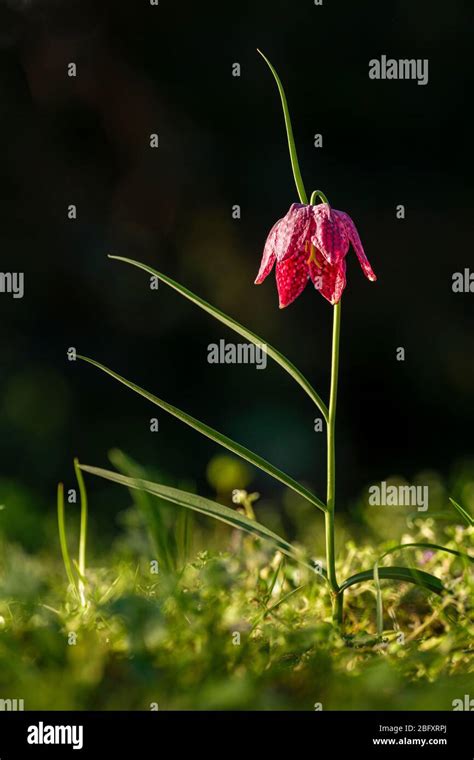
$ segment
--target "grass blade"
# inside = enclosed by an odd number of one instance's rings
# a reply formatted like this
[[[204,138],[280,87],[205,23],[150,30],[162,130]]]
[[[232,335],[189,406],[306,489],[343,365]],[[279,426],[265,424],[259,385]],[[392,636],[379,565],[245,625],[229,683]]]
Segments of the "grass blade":
[[[283,568],[285,561],[284,556],[276,568],[268,586],[266,593],[265,600],[266,605],[271,597],[281,570]]]
[[[449,496],[449,500],[468,525],[471,527],[474,525],[474,520],[470,514],[458,503],[453,499]]]
[[[268,65],[277,85],[280,96],[284,117],[291,163],[295,183],[301,204],[308,204],[308,199],[301,175],[294,138],[289,110],[286,97],[282,83],[275,69],[265,55],[258,49],[256,50],[262,57]]]
[[[306,583],[293,589],[287,593],[270,607],[265,607],[265,609],[258,614],[249,632],[249,637],[260,623],[269,615],[273,612],[290,598],[297,593],[302,589],[306,587]]]
[[[83,471],[103,478],[127,487],[127,488],[141,490],[175,504],[216,519],[233,527],[247,532],[260,538],[270,541],[283,553],[314,571],[313,567],[307,562],[303,560],[298,550],[285,540],[263,525],[254,520],[251,520],[238,511],[225,506],[201,496],[178,489],[135,478],[131,478],[105,469],[84,465],[80,465]]]
[[[326,507],[322,501],[311,492],[292,478],[258,455],[207,425],[127,380],[108,368],[96,361],[84,356],[77,355],[78,358],[96,367],[112,377],[127,387],[177,418],[203,435],[209,438],[278,480],[324,512],[326,512]]]
[[[383,600],[381,591],[379,571],[378,562],[374,563],[373,577],[376,593],[376,623],[377,633],[380,637],[383,632]]]
[[[79,597],[78,589],[72,568],[72,565],[67,544],[64,507],[64,487],[62,483],[59,483],[57,491],[57,503],[58,525],[60,544],[63,561],[69,583],[73,589],[76,597]]]
[[[328,410],[326,405],[305,377],[287,358],[276,349],[264,341],[257,335],[180,284],[160,272],[145,264],[126,257],[109,255],[108,258],[129,264],[145,271],[169,286],[232,330],[240,335],[250,342],[256,345],[283,368],[300,386],[321,411],[327,423],[328,417]]]
[[[389,549],[380,556],[377,562],[379,562],[390,554],[409,548],[417,548],[432,549],[452,554],[461,558],[466,559],[471,562],[474,562],[474,557],[462,552],[442,546],[437,544],[425,542],[412,542],[408,543],[400,544]]]
[[[79,574],[80,578],[78,588],[82,606],[85,606],[86,601],[85,596],[85,588],[83,578],[85,577],[86,555],[87,530],[88,514],[88,507],[87,494],[83,477],[79,465],[79,461],[76,457],[74,460],[74,469],[79,488],[81,509],[79,546],[78,561]]]
[[[384,558],[393,553],[404,550],[408,548],[417,548],[432,549],[452,554],[474,563],[474,558],[462,552],[445,547],[441,545],[425,542],[409,542],[411,543],[399,544],[391,548],[382,554],[374,564],[373,577],[376,589],[377,631],[378,635],[382,635],[383,631],[383,604],[380,583],[379,564]]]
[[[440,595],[447,591],[439,579],[435,576],[420,570],[414,568],[393,566],[378,568],[379,579],[383,579],[397,581],[406,582],[421,586],[432,592]],[[373,570],[368,570],[356,574],[346,579],[341,585],[341,592],[352,586],[358,583],[374,580],[374,574]]]
[[[158,499],[154,502],[148,493],[134,489],[130,489],[130,493],[136,508],[141,514],[146,527],[152,549],[159,560],[160,568],[167,573],[175,572],[177,567],[176,542],[167,525],[163,512],[170,507],[168,503]],[[147,479],[148,474],[145,469],[120,450],[114,448],[109,454],[109,459],[114,467],[121,473],[126,476],[139,479]]]

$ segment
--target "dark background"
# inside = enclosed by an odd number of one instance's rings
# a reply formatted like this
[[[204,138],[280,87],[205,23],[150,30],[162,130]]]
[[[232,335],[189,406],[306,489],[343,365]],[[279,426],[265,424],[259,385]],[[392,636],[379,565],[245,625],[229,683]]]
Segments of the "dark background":
[[[240,340],[164,285],[152,293],[145,273],[107,260],[109,251],[148,262],[241,321],[289,356],[327,398],[331,325],[331,306],[310,288],[289,308],[279,312],[273,276],[258,288],[253,285],[267,231],[296,199],[278,95],[272,77],[255,48],[262,48],[276,67],[286,87],[306,190],[323,189],[333,206],[354,217],[379,282],[370,285],[350,253],[343,311],[338,443],[339,506],[342,510],[368,484],[398,473],[409,479],[422,469],[434,469],[447,477],[455,464],[471,454],[473,421],[472,294],[452,294],[451,277],[471,264],[472,201],[466,166],[473,139],[468,107],[472,70],[472,12],[462,2],[351,2],[331,0],[316,8],[311,0],[231,3],[149,2],[1,2],[0,6],[1,271],[25,271],[26,291],[22,301],[0,294],[2,499],[21,487],[36,509],[52,513],[57,480],[73,485],[72,458],[106,466],[108,449],[119,446],[143,464],[156,466],[173,482],[186,478],[206,494],[205,468],[217,447],[89,366],[65,359],[70,345],[249,446],[323,494],[325,475],[325,434],[312,432],[316,411],[300,389],[271,360],[263,373],[251,367],[208,365],[207,345],[222,338]],[[429,85],[419,87],[415,81],[371,81],[367,61],[384,53],[391,58],[429,58]],[[99,497],[103,484],[89,480],[95,520],[104,524],[128,498],[119,488],[112,489],[116,503]],[[253,486],[278,498],[280,485],[256,473]],[[159,133],[159,150],[148,148],[150,132]],[[73,60],[79,69],[76,79],[67,77],[67,64]],[[67,221],[69,203],[77,204],[78,220]],[[396,220],[395,205],[405,204],[406,220]],[[313,148],[314,133],[323,133],[324,149]],[[160,433],[149,433],[149,419],[160,419]],[[233,203],[242,206],[241,221],[230,217]],[[231,77],[232,62],[241,63],[241,78]],[[398,346],[406,348],[406,362],[395,361]]]

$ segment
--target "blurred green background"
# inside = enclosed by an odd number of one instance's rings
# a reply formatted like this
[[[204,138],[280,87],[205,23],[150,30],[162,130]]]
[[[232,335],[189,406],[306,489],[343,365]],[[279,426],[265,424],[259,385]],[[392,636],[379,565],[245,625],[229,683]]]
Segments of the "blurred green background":
[[[178,3],[82,2],[0,3],[0,90],[2,270],[25,272],[25,298],[0,297],[1,381],[1,497],[18,501],[13,536],[33,550],[46,541],[42,525],[52,516],[56,481],[73,487],[72,457],[97,465],[106,463],[108,449],[116,446],[175,481],[186,478],[202,492],[210,492],[204,471],[216,447],[87,366],[65,360],[71,345],[242,442],[321,492],[325,486],[324,434],[312,431],[315,412],[309,401],[271,361],[264,373],[248,366],[208,365],[207,344],[234,336],[167,288],[150,292],[147,275],[106,259],[109,252],[147,261],[243,322],[288,355],[325,395],[329,386],[330,306],[309,288],[289,309],[279,312],[273,280],[258,288],[253,285],[267,231],[295,199],[279,102],[272,77],[255,51],[258,45],[271,58],[286,86],[307,189],[322,188],[333,205],[352,214],[379,282],[369,285],[351,253],[344,301],[338,439],[339,510],[348,512],[352,499],[368,485],[396,473],[408,479],[428,468],[445,478],[472,455],[472,294],[452,294],[451,275],[469,264],[466,242],[472,204],[464,173],[469,134],[464,105],[466,81],[473,67],[464,4],[400,1],[383,6],[379,3],[243,2],[235,5]],[[428,58],[430,81],[424,88],[411,81],[374,82],[368,78],[368,60],[381,56]],[[91,481],[92,522],[106,542],[116,532],[115,516],[128,497],[121,492]],[[279,500],[280,486],[258,473],[251,483],[267,499]],[[160,433],[149,433],[149,419],[159,416]],[[149,133],[159,133],[159,149],[148,148]],[[77,204],[78,219],[67,221],[69,203]],[[313,148],[314,133],[323,133],[323,149]],[[396,220],[395,206],[406,206],[406,220]],[[69,62],[77,62],[77,78],[66,76]],[[395,361],[398,346],[406,348],[406,362]],[[232,205],[241,205],[241,220],[232,220]],[[241,63],[241,78],[231,76],[233,62]]]

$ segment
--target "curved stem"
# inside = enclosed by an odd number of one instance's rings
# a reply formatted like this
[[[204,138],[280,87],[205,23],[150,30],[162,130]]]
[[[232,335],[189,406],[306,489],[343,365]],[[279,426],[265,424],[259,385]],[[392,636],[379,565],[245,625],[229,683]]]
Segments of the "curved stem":
[[[276,71],[270,62],[262,52],[257,49],[257,51],[265,61],[272,72],[278,88],[281,100],[283,110],[291,163],[295,183],[301,204],[308,204],[308,200],[300,170],[289,111],[285,93],[282,84]]]
[[[323,192],[319,190],[316,190],[312,192],[310,200],[310,205],[315,205],[316,201],[318,197],[322,200],[324,204],[329,205],[327,198]]]
[[[332,590],[336,595],[339,591],[339,587],[337,582],[335,566],[335,532],[334,525],[335,503],[335,428],[339,363],[339,351],[341,308],[341,301],[333,306],[332,360],[331,369],[331,383],[329,409],[327,429],[327,512],[325,516],[326,520],[326,552],[328,579]]]

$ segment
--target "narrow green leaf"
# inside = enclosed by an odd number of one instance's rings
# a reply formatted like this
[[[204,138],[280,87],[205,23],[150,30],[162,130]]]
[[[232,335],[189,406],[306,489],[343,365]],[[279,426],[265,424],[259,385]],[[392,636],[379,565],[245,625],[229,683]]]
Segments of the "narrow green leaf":
[[[328,417],[328,410],[326,405],[305,377],[285,356],[254,333],[180,284],[153,268],[141,262],[125,257],[109,255],[108,258],[126,263],[136,267],[156,277],[219,321],[250,342],[256,345],[283,368],[300,386],[321,411],[327,423]]]
[[[218,443],[263,471],[293,490],[299,495],[320,509],[325,513],[326,507],[323,502],[310,491],[261,457],[205,424],[127,380],[98,362],[85,356],[77,355],[78,358],[96,367],[112,377],[127,387],[177,418],[203,435]]]
[[[382,554],[377,561],[378,563],[387,556],[393,553],[410,548],[435,549],[433,550],[449,553],[467,560],[474,563],[474,557],[462,552],[442,546],[437,544],[425,542],[411,542],[409,543],[399,544],[389,549]]]
[[[272,531],[256,521],[249,519],[241,513],[204,497],[178,489],[135,478],[131,478],[105,469],[84,465],[80,465],[83,471],[103,478],[130,488],[141,490],[175,504],[216,519],[233,527],[247,532],[260,538],[270,541],[283,553],[314,571],[314,567],[304,560],[296,548]]]
[[[446,590],[439,579],[435,576],[420,570],[413,568],[392,566],[388,567],[379,568],[379,578],[383,579],[407,582],[424,587],[428,590],[438,594],[443,594]],[[356,574],[345,580],[341,585],[341,591],[345,590],[351,586],[362,582],[373,581],[374,577],[373,570],[368,570]]]
[[[62,483],[59,483],[57,490],[57,506],[58,526],[60,545],[64,566],[69,583],[73,590],[76,597],[79,597],[79,594],[76,582],[72,568],[72,565],[68,548],[65,521],[64,498],[64,487]]]
[[[174,533],[170,533],[164,517],[162,508],[166,509],[170,508],[168,503],[158,499],[154,502],[147,492],[130,489],[131,496],[137,509],[141,514],[145,523],[153,551],[159,559],[161,569],[168,573],[174,572],[176,568],[177,550]],[[144,468],[120,450],[114,448],[109,454],[109,459],[116,470],[127,476],[140,479],[146,479],[148,474]]]
[[[379,570],[377,561],[374,565],[373,575],[374,583],[376,591],[376,622],[377,632],[379,636],[383,634],[383,602],[380,583]]]
[[[80,580],[78,586],[82,606],[85,606],[86,602],[85,593],[85,588],[83,578],[85,577],[86,557],[87,530],[88,516],[88,508],[87,493],[81,471],[80,472],[79,461],[76,457],[74,460],[74,469],[79,488],[81,509],[79,547],[78,560],[78,564]]]
[[[300,200],[303,205],[308,203],[307,195],[301,175],[293,133],[290,115],[286,97],[282,83],[275,69],[265,55],[257,48],[257,52],[260,54],[267,64],[276,82],[280,96],[284,117],[291,163],[295,183]]]
[[[84,584],[85,584],[87,580],[85,576],[81,574],[81,573],[78,560],[74,559],[72,561],[77,574],[80,581]]]
[[[377,632],[380,636],[383,631],[383,604],[380,584],[379,563],[386,557],[391,554],[410,548],[415,548],[432,549],[452,554],[474,563],[474,558],[462,552],[445,547],[441,545],[425,542],[409,542],[411,543],[399,544],[392,547],[382,554],[374,564],[373,577],[376,589]]]
[[[472,527],[474,524],[474,520],[467,510],[463,508],[460,504],[450,497],[448,498],[451,503],[463,518],[468,525]]]
[[[278,565],[275,570],[272,578],[271,579],[267,589],[265,598],[267,603],[271,597],[281,570],[283,567],[285,562],[285,558],[283,557]]]

